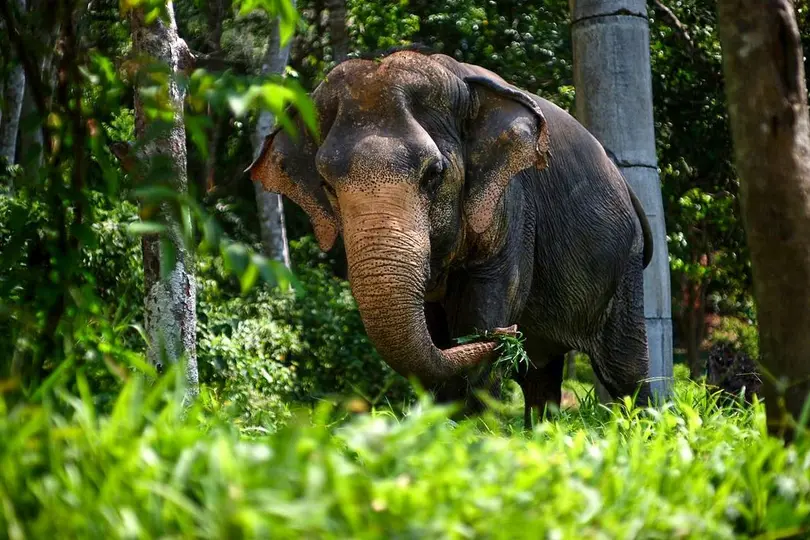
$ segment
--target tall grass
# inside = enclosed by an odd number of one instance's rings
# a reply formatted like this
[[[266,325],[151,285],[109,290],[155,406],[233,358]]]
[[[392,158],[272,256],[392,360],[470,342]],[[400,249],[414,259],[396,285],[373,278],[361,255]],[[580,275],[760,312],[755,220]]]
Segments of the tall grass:
[[[447,420],[448,410],[422,400],[401,418],[382,410],[358,415],[328,405],[297,413],[290,422],[268,435],[257,426],[241,431],[215,410],[210,394],[191,410],[180,410],[175,378],[167,377],[151,388],[134,378],[121,393],[110,415],[96,414],[89,395],[57,394],[40,405],[0,406],[0,534],[13,538],[143,538],[168,537],[245,538],[716,538],[748,537],[779,538],[808,534],[810,524],[810,458],[806,442],[788,448],[766,436],[762,406],[723,402],[695,384],[679,384],[672,402],[657,410],[636,409],[621,404],[608,409],[584,395],[577,409],[564,410],[528,434],[516,427],[519,423],[492,414],[458,423]]]

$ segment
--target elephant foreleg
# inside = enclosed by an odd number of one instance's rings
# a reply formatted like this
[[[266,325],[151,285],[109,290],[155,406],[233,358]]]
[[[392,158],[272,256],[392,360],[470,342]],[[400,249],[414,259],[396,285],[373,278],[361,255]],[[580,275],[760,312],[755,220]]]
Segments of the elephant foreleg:
[[[564,355],[555,355],[550,357],[546,364],[541,368],[531,367],[523,374],[519,376],[517,380],[523,392],[524,398],[524,429],[532,429],[532,410],[536,411],[539,419],[549,413],[551,406],[559,408],[562,397],[561,387],[563,378]]]

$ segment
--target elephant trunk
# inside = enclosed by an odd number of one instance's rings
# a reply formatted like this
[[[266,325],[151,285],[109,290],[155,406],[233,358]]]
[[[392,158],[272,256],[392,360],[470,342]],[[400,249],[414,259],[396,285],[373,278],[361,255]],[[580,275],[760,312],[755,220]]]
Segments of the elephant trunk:
[[[428,277],[430,251],[428,221],[418,194],[408,186],[401,184],[390,189],[396,192],[387,197],[348,193],[339,198],[351,287],[369,337],[385,361],[402,376],[416,376],[424,386],[429,387],[490,359],[496,346],[492,342],[467,344],[443,351],[433,344],[427,326],[424,310],[425,283]]]

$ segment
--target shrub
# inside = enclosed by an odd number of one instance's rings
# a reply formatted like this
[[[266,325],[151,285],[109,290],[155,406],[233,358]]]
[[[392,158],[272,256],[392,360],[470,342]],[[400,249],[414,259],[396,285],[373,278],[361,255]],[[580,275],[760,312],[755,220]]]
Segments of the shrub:
[[[198,353],[201,379],[247,423],[269,426],[288,415],[287,402],[296,401],[311,403],[333,394],[359,394],[374,404],[384,399],[400,404],[411,399],[410,386],[381,360],[368,340],[347,283],[332,276],[328,260],[309,236],[291,244],[295,270],[302,287],[297,293],[258,285],[243,296],[238,282],[225,271],[220,258],[198,256]],[[119,349],[142,357],[144,341],[137,329],[142,322],[142,310],[131,308],[143,305],[143,277],[140,239],[128,233],[126,224],[137,215],[136,205],[123,201],[113,202],[101,193],[89,193],[93,215],[92,234],[82,249],[82,277],[93,292],[96,314],[114,333],[89,337],[90,341],[105,340]],[[38,203],[22,195],[14,197],[0,195],[0,289],[3,293],[0,305],[0,347],[11,355],[16,348],[26,346],[24,324],[43,325],[42,321],[21,316],[47,310],[37,303],[48,296],[34,293],[50,280],[36,262],[48,254],[36,252],[42,236],[49,233],[49,221]],[[110,399],[117,391],[118,383],[102,354],[93,354],[84,359],[97,400]]]
[[[714,344],[727,344],[731,345],[733,349],[743,352],[750,357],[754,359],[759,358],[759,347],[757,326],[749,322],[735,317],[727,316],[721,318],[719,324],[712,332],[709,340]]]
[[[88,191],[86,195],[92,218],[88,216],[89,227],[79,231],[81,260],[77,262],[52,249],[57,229],[44,204],[32,197],[24,186],[13,196],[0,194],[0,349],[6,353],[6,363],[0,363],[0,377],[8,376],[12,357],[28,363],[41,346],[47,325],[46,316],[64,293],[64,276],[57,274],[67,265],[73,266],[76,274],[68,292],[76,305],[69,308],[61,324],[72,326],[70,337],[73,362],[88,372],[97,403],[112,398],[117,392],[121,370],[142,361],[143,340],[137,330],[142,310],[130,308],[143,305],[143,278],[140,241],[127,232],[125,224],[137,215],[136,205],[128,202],[114,202],[98,191]],[[46,374],[55,367],[52,362],[42,366]]]
[[[237,404],[243,418],[252,423],[266,426],[287,415],[284,403],[292,401],[311,403],[334,394],[347,395],[358,394],[374,404],[385,399],[397,404],[408,401],[411,395],[410,385],[384,363],[369,342],[347,283],[331,275],[324,256],[310,237],[291,242],[295,274],[300,283],[299,292],[256,287],[244,295],[240,294],[237,284],[225,278],[220,262],[212,259],[200,260],[199,289],[198,357],[202,379],[217,386],[224,400]]]
[[[184,413],[173,404],[178,397],[166,392],[167,379],[147,393],[136,379],[125,388],[110,415],[96,414],[88,397],[64,395],[41,406],[0,407],[0,529],[11,538],[33,537],[382,538],[448,537],[617,538],[713,538],[801,536],[810,526],[810,462],[806,438],[786,449],[781,441],[767,437],[762,405],[747,408],[725,405],[720,407],[696,385],[684,389],[670,406],[654,412],[617,406],[609,411],[588,400],[576,411],[542,424],[528,438],[489,418],[452,424],[445,409],[424,404],[400,419],[388,414],[371,414],[340,421],[328,408],[297,418],[273,435],[242,434],[198,408]]]

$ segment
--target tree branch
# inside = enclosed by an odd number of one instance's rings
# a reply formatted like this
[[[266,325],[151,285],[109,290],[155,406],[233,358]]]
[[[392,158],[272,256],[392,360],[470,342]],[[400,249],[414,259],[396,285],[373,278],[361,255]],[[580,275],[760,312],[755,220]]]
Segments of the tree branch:
[[[659,0],[651,0],[654,7],[668,21],[668,25],[677,32],[681,40],[685,42],[692,53],[697,52],[697,48],[686,26],[682,23],[674,12]]]

